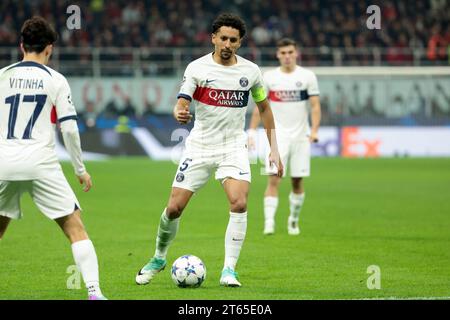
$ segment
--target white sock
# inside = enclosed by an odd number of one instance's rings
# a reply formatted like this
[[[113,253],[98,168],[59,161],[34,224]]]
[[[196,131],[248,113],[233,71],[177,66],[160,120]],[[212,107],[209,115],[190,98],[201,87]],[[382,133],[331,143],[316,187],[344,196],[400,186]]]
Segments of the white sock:
[[[265,221],[270,223],[274,223],[276,211],[278,206],[278,197],[275,197],[268,196],[264,197],[264,211]]]
[[[102,294],[99,285],[99,278],[98,263],[96,254],[95,249],[91,240],[87,239],[76,242],[71,245],[74,259],[75,262],[82,275],[84,281],[89,295],[94,295],[101,296]]]
[[[158,228],[158,232],[157,236],[156,243],[155,257],[162,259],[166,259],[168,248],[170,244],[175,237],[177,233],[179,225],[180,218],[173,219],[169,219],[166,215],[166,209],[164,209],[160,219],[160,223]]]
[[[300,212],[304,202],[305,197],[305,193],[300,194],[296,194],[291,192],[289,196],[290,208],[290,217],[288,217],[294,221],[298,221],[299,219]]]
[[[225,255],[224,268],[230,268],[234,271],[236,266],[242,246],[245,239],[247,226],[247,212],[241,213],[236,213],[230,212],[230,217],[225,236]]]

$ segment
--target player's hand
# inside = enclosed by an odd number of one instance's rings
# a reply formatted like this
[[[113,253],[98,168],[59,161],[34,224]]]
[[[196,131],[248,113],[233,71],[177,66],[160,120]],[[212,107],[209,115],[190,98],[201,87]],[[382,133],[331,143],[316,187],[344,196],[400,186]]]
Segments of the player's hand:
[[[311,132],[311,133],[309,137],[310,142],[313,143],[317,143],[319,141],[318,134],[317,132]]]
[[[186,124],[190,122],[192,118],[192,116],[189,112],[189,106],[185,106],[177,105],[174,110],[174,116],[177,121],[182,124]]]
[[[270,155],[269,156],[269,163],[271,167],[272,167],[274,164],[277,169],[277,173],[276,175],[281,178],[282,176],[283,178],[284,168],[281,159],[281,158],[278,152],[271,151]]]
[[[91,189],[92,185],[92,182],[91,177],[87,172],[81,175],[82,176],[77,176],[80,183],[80,184],[84,184],[83,192],[87,192]]]

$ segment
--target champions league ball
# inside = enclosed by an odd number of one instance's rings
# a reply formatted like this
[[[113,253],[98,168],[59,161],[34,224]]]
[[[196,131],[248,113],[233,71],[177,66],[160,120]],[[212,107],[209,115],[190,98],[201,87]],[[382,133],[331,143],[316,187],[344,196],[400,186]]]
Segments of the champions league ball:
[[[171,273],[172,279],[177,286],[185,288],[186,287],[191,287],[193,288],[198,287],[202,284],[206,277],[206,268],[202,261],[197,257],[193,255],[184,255],[175,260],[172,266]]]

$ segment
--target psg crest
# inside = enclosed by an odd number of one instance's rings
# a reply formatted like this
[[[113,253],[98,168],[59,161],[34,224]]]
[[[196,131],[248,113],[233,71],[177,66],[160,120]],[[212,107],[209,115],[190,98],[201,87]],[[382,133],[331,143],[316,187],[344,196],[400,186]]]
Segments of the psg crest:
[[[248,84],[248,79],[246,77],[242,77],[240,80],[240,84],[242,87],[246,87]]]

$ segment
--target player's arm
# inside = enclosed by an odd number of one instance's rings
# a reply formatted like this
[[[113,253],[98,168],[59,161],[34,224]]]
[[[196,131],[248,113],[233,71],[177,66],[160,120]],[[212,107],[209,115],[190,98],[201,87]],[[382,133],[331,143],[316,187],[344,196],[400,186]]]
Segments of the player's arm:
[[[82,160],[82,154],[81,145],[78,126],[76,121],[77,117],[76,111],[71,99],[71,91],[67,80],[63,77],[57,82],[61,85],[57,88],[55,103],[56,111],[62,134],[65,147],[70,156],[71,161],[80,184],[84,184],[84,190],[85,192],[89,191],[92,186],[91,178],[86,169]]]
[[[314,73],[311,73],[310,79],[309,79],[307,88],[307,92],[309,96],[309,101],[311,108],[311,129],[310,142],[318,142],[318,132],[320,124],[321,118],[321,110],[319,94],[319,89],[317,77]]]
[[[320,99],[318,95],[314,95],[316,96],[311,96],[310,95],[309,100],[311,107],[311,130],[310,141],[313,142],[318,142],[318,132],[320,124],[321,118],[321,112]]]
[[[262,122],[265,129],[270,146],[271,150],[269,157],[269,161],[271,165],[273,164],[278,168],[277,176],[282,177],[284,168],[283,167],[278,149],[275,126],[273,115],[271,110],[269,102],[265,96],[265,91],[262,89],[264,93],[260,93],[260,97],[264,95],[264,99],[260,101],[260,99],[254,98],[256,104],[259,112],[260,118]]]
[[[173,116],[178,122],[182,124],[186,124],[190,122],[192,118],[192,116],[189,112],[190,103],[197,87],[198,82],[195,73],[199,69],[198,65],[197,67],[191,62],[186,68],[184,73],[182,82],[180,90],[177,96],[177,102],[173,110]]]
[[[79,132],[76,120],[71,119],[59,123],[60,125],[62,134],[65,147],[70,156],[72,164],[74,168],[76,174],[79,180],[80,184],[84,184],[84,190],[85,192],[89,191],[92,186],[92,181],[90,176],[86,169],[82,160],[82,156],[81,143],[80,139]]]
[[[181,97],[179,97],[175,106],[173,110],[173,115],[176,120],[180,123],[182,124],[186,124],[190,122],[192,118],[192,116],[189,112],[190,99],[189,101],[188,99]]]

